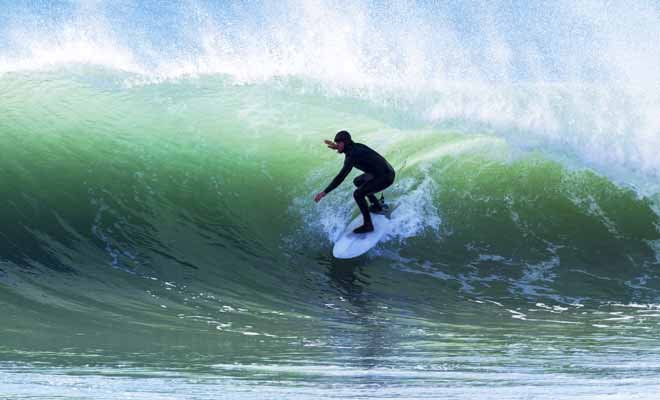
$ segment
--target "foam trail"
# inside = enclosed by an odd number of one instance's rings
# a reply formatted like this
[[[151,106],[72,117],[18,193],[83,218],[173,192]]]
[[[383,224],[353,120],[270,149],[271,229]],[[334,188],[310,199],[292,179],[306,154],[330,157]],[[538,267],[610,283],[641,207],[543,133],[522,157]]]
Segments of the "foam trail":
[[[408,238],[421,235],[426,230],[437,233],[441,224],[441,219],[438,209],[442,206],[435,203],[435,185],[431,177],[427,175],[420,182],[416,182],[412,177],[399,182],[398,186],[395,190],[405,193],[397,199],[396,203],[397,207],[392,213],[392,224],[395,228],[390,234],[391,237],[401,242]]]

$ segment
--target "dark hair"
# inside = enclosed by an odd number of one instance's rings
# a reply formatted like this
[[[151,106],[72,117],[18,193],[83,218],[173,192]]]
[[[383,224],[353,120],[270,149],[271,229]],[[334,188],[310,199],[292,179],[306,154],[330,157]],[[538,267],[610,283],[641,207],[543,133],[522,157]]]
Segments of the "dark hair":
[[[335,137],[334,142],[343,142],[346,144],[350,144],[352,143],[352,139],[350,134],[348,131],[342,130],[337,133]]]

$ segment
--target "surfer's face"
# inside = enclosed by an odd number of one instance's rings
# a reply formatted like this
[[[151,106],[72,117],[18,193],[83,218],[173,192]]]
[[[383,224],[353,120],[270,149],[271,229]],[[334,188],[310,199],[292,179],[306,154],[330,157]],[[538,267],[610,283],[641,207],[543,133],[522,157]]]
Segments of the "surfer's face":
[[[340,142],[336,142],[336,148],[338,153],[344,153],[345,143],[341,141]]]

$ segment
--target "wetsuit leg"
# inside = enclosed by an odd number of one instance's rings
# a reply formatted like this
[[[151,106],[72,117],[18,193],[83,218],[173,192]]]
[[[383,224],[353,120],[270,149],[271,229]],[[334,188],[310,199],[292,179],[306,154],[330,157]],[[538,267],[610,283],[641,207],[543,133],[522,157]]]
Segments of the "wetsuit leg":
[[[368,208],[367,202],[365,198],[368,195],[372,195],[375,199],[375,193],[379,192],[390,186],[394,180],[394,174],[391,175],[377,176],[365,182],[354,191],[354,198],[360,210],[364,220],[364,225],[371,226],[373,225]]]
[[[370,212],[369,214],[367,202],[365,196],[366,194],[360,192],[359,188],[354,191],[354,198],[358,206],[363,217],[364,225],[369,226],[373,226],[373,221],[372,223]]]
[[[356,187],[358,187],[358,188],[374,178],[375,177],[371,174],[367,173],[363,173],[355,178],[353,182]],[[367,193],[367,197],[370,201],[372,205],[379,205],[378,199],[376,197],[374,193]]]

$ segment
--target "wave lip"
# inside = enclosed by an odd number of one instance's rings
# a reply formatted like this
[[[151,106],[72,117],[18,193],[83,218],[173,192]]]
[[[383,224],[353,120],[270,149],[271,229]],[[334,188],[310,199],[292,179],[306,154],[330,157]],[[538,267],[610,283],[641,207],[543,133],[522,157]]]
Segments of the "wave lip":
[[[91,64],[136,75],[119,79],[129,86],[193,77],[228,76],[237,84],[275,84],[303,92],[316,91],[322,96],[365,100],[376,105],[389,105],[415,123],[498,135],[524,151],[543,151],[564,162],[573,160],[649,197],[659,192],[660,162],[653,151],[660,143],[660,96],[655,88],[660,80],[660,65],[653,50],[658,31],[654,17],[660,16],[657,4],[649,1],[621,2],[601,8],[565,2],[555,4],[514,6],[495,1],[496,8],[447,7],[439,5],[330,1],[308,2],[291,0],[277,5],[233,4],[230,8],[194,3],[164,5],[152,2],[130,5],[107,2],[77,3],[44,9],[16,6],[5,12],[4,46],[0,47],[0,71],[30,71]],[[162,27],[163,20],[172,22],[170,29]],[[609,15],[620,15],[614,23]]]

